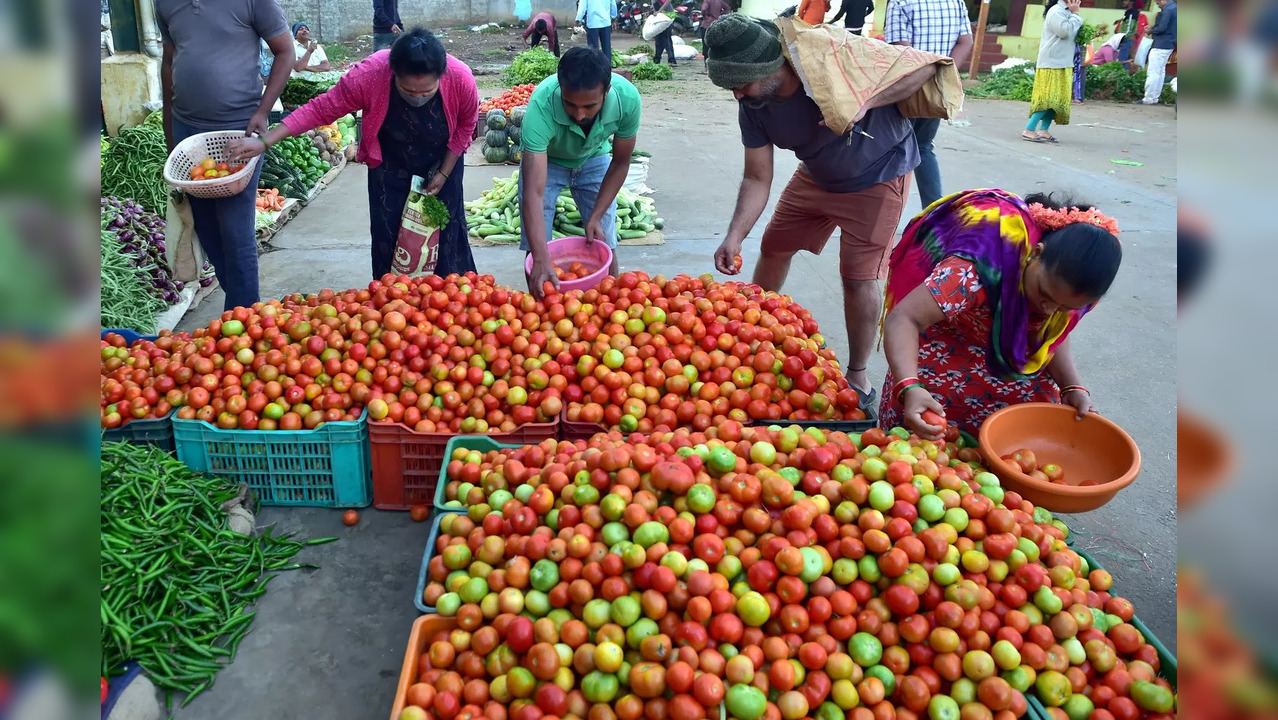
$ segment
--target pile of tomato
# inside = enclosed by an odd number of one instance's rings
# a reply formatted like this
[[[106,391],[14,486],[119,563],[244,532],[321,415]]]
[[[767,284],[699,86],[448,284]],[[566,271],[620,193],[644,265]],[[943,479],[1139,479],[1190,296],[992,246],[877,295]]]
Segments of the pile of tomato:
[[[356,419],[366,407],[372,421],[401,423],[418,432],[509,432],[528,423],[553,421],[566,410],[568,419],[606,423],[626,431],[688,425],[701,430],[723,419],[861,418],[856,397],[821,344],[812,315],[786,297],[733,283],[720,284],[707,277],[651,278],[640,272],[607,278],[591,290],[552,294],[544,300],[496,284],[491,276],[383,276],[364,289],[291,296],[228,311],[204,328],[127,345],[121,336],[101,340],[101,424],[111,429],[134,419],[163,417],[176,407],[178,418],[204,420],[224,429],[311,429],[328,422]]]
[[[592,269],[579,261],[574,261],[569,264],[567,271],[558,265],[555,266],[556,275],[559,280],[576,280],[587,276],[593,273],[597,269]]]
[[[234,164],[219,162],[209,158],[205,158],[199,163],[192,166],[189,173],[192,180],[207,180],[216,179],[234,174],[243,169],[244,164],[240,163]]]
[[[508,116],[511,110],[517,107],[528,105],[532,92],[536,89],[536,84],[523,84],[504,91],[495,97],[482,100],[479,106],[479,113],[484,114],[493,109],[500,109],[505,111]]]
[[[852,436],[812,429],[748,427],[728,420],[709,430],[597,435],[589,442],[553,442],[485,453],[461,450],[448,463],[446,493],[467,511],[443,517],[422,600],[459,623],[459,629],[432,639],[401,719],[493,717],[532,720],[550,717],[693,720],[717,717],[721,706],[736,720],[874,719],[1004,720],[1026,714],[1026,693],[1034,692],[1055,716],[1077,720],[1125,720],[1174,718],[1174,694],[1162,677],[1157,652],[1132,624],[1133,606],[1111,592],[1111,578],[1066,547],[1064,525],[1001,484],[978,464],[976,450],[920,440],[900,429]]]

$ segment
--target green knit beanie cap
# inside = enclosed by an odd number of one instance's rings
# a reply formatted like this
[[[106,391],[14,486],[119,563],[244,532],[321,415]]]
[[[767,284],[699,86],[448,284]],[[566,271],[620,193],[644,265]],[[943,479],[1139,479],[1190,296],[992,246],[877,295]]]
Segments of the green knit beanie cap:
[[[704,42],[709,79],[717,86],[727,89],[734,89],[765,78],[779,69],[784,61],[779,33],[775,26],[770,23],[765,23],[739,13],[729,13],[716,20],[706,31]]]

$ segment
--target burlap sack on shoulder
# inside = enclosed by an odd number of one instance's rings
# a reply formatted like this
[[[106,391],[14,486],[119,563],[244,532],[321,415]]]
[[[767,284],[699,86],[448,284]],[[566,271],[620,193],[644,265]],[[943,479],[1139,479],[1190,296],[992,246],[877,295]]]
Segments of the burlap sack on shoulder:
[[[964,94],[957,69],[951,59],[903,46],[892,45],[848,32],[843,28],[830,25],[811,26],[792,18],[777,18],[775,22],[781,33],[783,52],[802,80],[805,90],[821,110],[827,127],[841,134],[851,129],[853,120],[866,102],[914,71],[929,65],[937,65],[937,76],[910,97],[896,104],[905,117],[951,119],[962,109]]]

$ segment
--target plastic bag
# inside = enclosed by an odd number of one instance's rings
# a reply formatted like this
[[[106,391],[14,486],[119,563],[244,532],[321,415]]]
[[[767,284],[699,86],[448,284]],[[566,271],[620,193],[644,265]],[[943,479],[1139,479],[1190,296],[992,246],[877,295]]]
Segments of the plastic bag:
[[[660,34],[670,27],[673,23],[673,19],[666,15],[661,13],[654,13],[645,21],[642,32],[642,36],[645,41],[652,41]]]
[[[404,207],[396,249],[392,261],[392,271],[397,274],[416,275],[433,273],[438,261],[440,234],[440,228],[434,227],[424,210],[428,196],[424,192],[429,181],[419,176],[413,176],[409,194]]]

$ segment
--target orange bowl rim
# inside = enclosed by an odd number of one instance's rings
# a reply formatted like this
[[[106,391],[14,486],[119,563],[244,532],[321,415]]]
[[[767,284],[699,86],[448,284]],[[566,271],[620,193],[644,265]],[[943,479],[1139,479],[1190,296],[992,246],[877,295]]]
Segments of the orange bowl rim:
[[[1091,413],[1082,421],[1100,421],[1118,434],[1131,451],[1133,459],[1131,467],[1120,477],[1107,483],[1091,486],[1064,485],[1041,481],[1028,475],[1013,467],[994,452],[989,435],[989,427],[997,418],[1015,413],[1019,409],[1040,409],[1052,408],[1051,412],[1062,411],[1074,413],[1074,408],[1056,403],[1044,402],[1033,402],[1009,405],[994,412],[983,421],[978,433],[979,447],[991,449],[984,455],[988,466],[1013,477],[1020,483],[1047,493],[1055,493],[1063,496],[1086,497],[1114,494],[1130,485],[1141,471],[1142,457],[1138,446],[1130,435],[1114,422],[1098,413]]]

